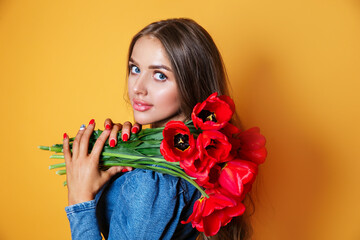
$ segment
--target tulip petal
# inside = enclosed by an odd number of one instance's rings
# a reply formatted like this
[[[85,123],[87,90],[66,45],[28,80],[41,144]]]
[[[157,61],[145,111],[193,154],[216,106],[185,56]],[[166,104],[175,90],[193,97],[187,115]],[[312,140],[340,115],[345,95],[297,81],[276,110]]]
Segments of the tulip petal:
[[[245,207],[243,203],[239,202],[236,206],[230,208],[226,208],[225,210],[225,214],[230,217],[236,217],[242,215],[245,211]]]
[[[249,161],[239,160],[233,160],[228,162],[221,172],[219,178],[219,182],[222,187],[232,194],[236,196],[242,195],[244,188],[244,184],[248,183],[254,180],[257,173],[257,165]]]
[[[236,111],[235,110],[235,106],[234,102],[230,97],[225,95],[221,95],[220,97],[219,95],[219,99],[220,99],[228,104],[232,112]]]
[[[210,189],[205,192],[209,195],[209,198],[204,200],[205,201],[205,207],[204,207],[202,215],[203,217],[208,216],[214,212],[215,210],[219,210],[227,207],[231,207],[236,205],[236,201],[233,199],[221,193],[216,189]]]
[[[222,215],[224,215],[220,212],[217,212],[203,219],[203,224],[204,232],[206,236],[212,236],[214,235],[220,230],[221,224]]]
[[[222,96],[218,97],[216,92],[209,96],[206,100],[201,103],[198,103],[194,108],[191,116],[195,127],[204,130],[218,130],[225,126],[232,116],[234,112],[235,108],[233,101],[227,96]]]
[[[163,135],[164,139],[162,141],[160,145],[160,151],[166,160],[172,162],[177,162],[181,160],[187,159],[191,159],[196,158],[197,151],[195,145],[196,144],[194,138],[189,129],[183,122],[179,121],[169,121],[166,125],[163,131]]]
[[[243,150],[239,151],[239,158],[245,159],[253,162],[257,164],[263,164],[267,156],[267,152],[266,148],[262,148],[257,150],[247,151]]]

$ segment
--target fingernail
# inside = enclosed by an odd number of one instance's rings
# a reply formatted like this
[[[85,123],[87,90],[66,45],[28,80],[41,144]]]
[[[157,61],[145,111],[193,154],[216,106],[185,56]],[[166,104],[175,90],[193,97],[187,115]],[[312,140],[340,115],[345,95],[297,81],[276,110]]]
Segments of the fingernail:
[[[94,124],[95,120],[93,119],[91,119],[89,123],[89,125]]]
[[[122,139],[124,140],[122,141],[127,141],[128,139],[128,134],[126,133],[124,133]]]
[[[132,128],[132,133],[134,133],[134,134],[138,132],[139,131],[139,127],[135,126]]]
[[[110,124],[106,124],[105,127],[105,129],[110,130]]]
[[[65,132],[63,135],[63,139],[66,139],[68,136]]]
[[[110,144],[110,147],[115,147],[115,139],[111,139],[110,142],[109,146]]]
[[[86,126],[87,125],[83,124],[80,126],[80,130],[84,130]]]
[[[125,168],[120,171],[124,172],[128,172],[128,169]]]

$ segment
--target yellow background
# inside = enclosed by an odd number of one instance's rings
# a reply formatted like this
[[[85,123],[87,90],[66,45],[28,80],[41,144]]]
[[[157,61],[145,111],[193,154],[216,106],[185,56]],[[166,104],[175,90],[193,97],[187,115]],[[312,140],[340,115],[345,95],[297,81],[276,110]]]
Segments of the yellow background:
[[[124,100],[125,73],[127,48],[132,36],[149,22],[172,17],[191,17],[207,29],[215,40],[223,56],[230,77],[237,109],[245,127],[259,126],[266,137],[269,154],[266,164],[262,165],[254,190],[256,197],[256,211],[252,219],[255,233],[254,239],[360,239],[360,158],[359,154],[360,116],[359,110],[360,64],[360,7],[358,1],[337,0],[322,1],[318,0],[198,1],[144,1],[20,1],[0,0],[0,47],[1,161],[0,240],[29,239],[70,239],[70,231],[64,208],[67,203],[67,190],[61,185],[65,178],[48,169],[48,165],[59,161],[48,159],[51,153],[38,150],[36,146],[61,143],[64,131],[73,137],[81,124],[95,117],[98,128],[102,128],[105,118],[110,117],[119,123],[132,118],[131,110]]]

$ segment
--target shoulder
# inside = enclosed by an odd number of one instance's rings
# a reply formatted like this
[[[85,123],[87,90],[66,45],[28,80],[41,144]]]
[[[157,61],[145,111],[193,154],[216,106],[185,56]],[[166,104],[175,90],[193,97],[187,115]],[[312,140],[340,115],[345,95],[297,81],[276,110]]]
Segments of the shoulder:
[[[175,177],[168,174],[164,174],[156,172],[150,170],[138,169],[134,169],[134,170],[126,173],[115,179],[112,184],[112,188],[115,188],[119,190],[123,193],[129,198],[137,197],[137,198],[154,196],[173,197],[183,196],[185,201],[190,198],[196,192],[196,188],[185,180],[178,177]]]
[[[199,193],[196,188],[186,181],[177,177],[148,170],[138,169],[133,170],[133,171],[117,175],[109,182],[108,186],[102,194],[102,199],[98,204],[99,215],[105,215],[103,222],[107,223],[110,227],[110,236],[117,236],[113,239],[170,239],[174,234],[186,232],[185,229],[192,229],[191,225],[181,226],[180,221],[185,219],[191,214],[194,201],[199,197]],[[118,236],[119,232],[123,236]]]

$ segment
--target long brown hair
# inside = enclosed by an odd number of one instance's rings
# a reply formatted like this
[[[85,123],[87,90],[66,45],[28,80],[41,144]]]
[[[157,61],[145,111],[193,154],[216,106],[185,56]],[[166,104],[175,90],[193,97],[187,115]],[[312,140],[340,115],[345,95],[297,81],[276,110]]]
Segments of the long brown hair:
[[[133,48],[137,40],[143,36],[148,35],[155,37],[161,41],[166,51],[172,66],[178,86],[182,104],[181,109],[185,116],[190,116],[192,110],[196,103],[204,101],[211,93],[216,92],[220,94],[228,94],[227,83],[227,76],[220,53],[217,48],[208,32],[194,21],[190,19],[178,18],[180,19],[170,19],[151,23],[134,36],[130,44],[128,59],[130,58]]]
[[[143,36],[153,36],[160,40],[166,51],[177,82],[179,94],[181,98],[181,107],[180,111],[189,119],[191,118],[191,112],[196,104],[203,101],[214,92],[218,92],[219,95],[229,95],[228,84],[228,79],[224,64],[221,55],[212,38],[207,31],[193,20],[185,18],[174,18],[155,22],[150,24],[144,28],[134,36],[130,44],[128,56],[129,61],[136,41]],[[209,238],[200,234],[198,239],[249,239],[252,228],[245,215],[234,219],[226,226],[222,228],[216,236]],[[241,128],[241,124],[235,113],[231,122]]]

